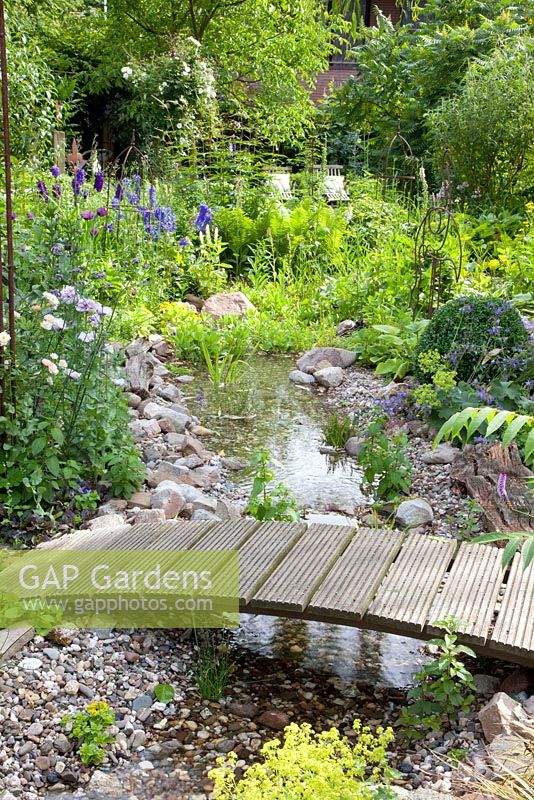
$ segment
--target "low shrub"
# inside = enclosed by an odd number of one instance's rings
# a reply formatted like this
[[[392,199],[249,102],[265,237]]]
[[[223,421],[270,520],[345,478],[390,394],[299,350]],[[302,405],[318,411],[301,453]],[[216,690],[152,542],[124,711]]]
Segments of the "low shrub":
[[[447,359],[455,371],[458,380],[470,381],[478,377],[489,379],[503,373],[509,366],[508,362],[523,359],[528,340],[528,335],[519,313],[510,303],[487,295],[474,295],[455,298],[437,310],[421,337],[415,352],[414,373],[421,382],[426,382],[427,376],[421,361],[421,355],[430,351],[435,351]]]
[[[215,780],[215,797],[219,800],[275,800],[305,800],[314,797],[324,800],[336,800],[349,797],[353,800],[393,800],[396,796],[389,787],[389,783],[395,772],[387,766],[387,747],[394,738],[391,729],[378,728],[375,736],[356,719],[353,726],[358,736],[353,745],[334,728],[317,734],[308,723],[300,725],[293,723],[286,728],[283,745],[278,739],[267,742],[262,749],[264,763],[257,763],[249,767],[244,777],[238,782],[235,771],[236,753],[231,753],[227,759],[218,759],[219,767],[211,771],[210,776]]]

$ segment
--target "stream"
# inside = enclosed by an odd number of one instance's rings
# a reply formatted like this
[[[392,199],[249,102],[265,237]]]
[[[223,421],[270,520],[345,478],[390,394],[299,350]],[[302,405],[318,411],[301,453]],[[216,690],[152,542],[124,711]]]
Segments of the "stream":
[[[253,356],[248,362],[236,386],[228,390],[214,391],[204,375],[189,388],[187,405],[215,435],[209,440],[213,450],[246,462],[257,448],[268,450],[277,462],[275,469],[277,479],[284,482],[307,511],[306,521],[348,525],[355,520],[332,510],[371,502],[360,491],[362,472],[354,460],[320,453],[323,442],[322,430],[331,412],[323,397],[307,387],[299,387],[289,383],[288,376],[294,365],[294,357]],[[402,688],[410,683],[413,671],[419,668],[424,659],[420,654],[421,642],[410,638],[336,625],[263,616],[243,615],[241,627],[233,636],[239,648],[265,656],[289,660],[304,667],[325,672],[347,681]],[[232,485],[228,488],[247,498],[252,482],[250,470],[231,472]],[[204,386],[202,390],[195,393],[195,386]]]

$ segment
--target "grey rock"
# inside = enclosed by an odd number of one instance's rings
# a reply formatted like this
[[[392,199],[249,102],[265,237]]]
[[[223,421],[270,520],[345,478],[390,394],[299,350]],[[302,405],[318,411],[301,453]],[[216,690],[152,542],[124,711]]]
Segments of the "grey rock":
[[[110,772],[104,772],[96,769],[91,778],[87,787],[87,796],[88,800],[100,800],[101,797],[116,799],[118,800],[124,796],[124,792],[119,779],[116,775]]]
[[[165,480],[159,484],[152,498],[152,509],[160,509],[164,512],[166,519],[174,519],[182,510],[187,502],[180,486],[173,481]]]
[[[25,741],[20,747],[18,753],[18,757],[22,758],[22,757],[35,750],[36,746],[34,742],[30,741]]]
[[[315,383],[315,379],[313,375],[299,370],[293,370],[289,376],[289,381],[295,384],[300,385],[310,385]]]
[[[141,694],[134,699],[132,703],[132,710],[136,712],[142,709],[147,708],[151,708],[154,702],[152,696],[145,694]]]
[[[135,441],[138,442],[147,437],[153,437],[158,435],[161,433],[161,429],[156,419],[147,420],[145,419],[132,420],[128,425],[128,428]]]
[[[42,660],[38,658],[34,657],[24,657],[20,662],[19,667],[26,671],[33,671],[42,669],[43,664]]]
[[[363,447],[363,441],[358,437],[354,436],[349,438],[345,444],[345,450],[349,456],[354,457],[358,457]]]
[[[241,718],[245,718],[252,719],[258,714],[260,709],[257,705],[250,703],[240,703],[234,702],[229,704],[228,711],[235,716]]]
[[[336,335],[341,336],[346,335],[360,326],[356,321],[350,319],[346,319],[339,323],[336,328]]]
[[[42,734],[44,729],[43,725],[39,722],[34,722],[28,727],[27,732],[27,736],[39,738]]]
[[[503,692],[497,692],[489,702],[480,709],[478,715],[486,740],[491,743],[498,735],[513,735],[518,736],[534,744],[534,725],[525,712],[520,704]]]
[[[522,739],[516,736],[508,734],[500,734],[494,738],[488,746],[487,751],[493,771],[497,773],[502,773],[507,776],[511,773],[522,773],[534,771],[534,756],[530,753],[526,742]]]
[[[320,385],[326,388],[336,388],[343,382],[344,378],[343,368],[334,366],[319,370],[314,373],[315,381]]]
[[[142,352],[134,355],[128,358],[126,362],[125,374],[126,380],[126,387],[131,393],[145,395],[145,397],[154,373],[154,367],[146,353]]]
[[[438,465],[451,464],[459,454],[461,452],[456,448],[455,448],[450,445],[445,443],[446,444],[440,444],[433,450],[423,454],[421,457],[422,462],[429,465]]]
[[[236,741],[232,739],[224,739],[216,745],[217,752],[218,751],[226,754],[232,752],[236,746]]]
[[[218,498],[216,512],[217,516],[224,520],[237,521],[241,516],[241,509],[234,505],[224,498]]]
[[[534,695],[533,695],[523,702],[523,708],[525,712],[529,717],[534,718]]]
[[[167,520],[164,509],[160,508],[152,508],[150,509],[142,509],[135,515],[135,524],[151,524],[160,522],[164,522]]]
[[[223,457],[222,462],[223,466],[233,471],[239,471],[245,469],[249,467],[249,463],[241,461],[240,459],[233,457]]]
[[[206,300],[202,307],[202,311],[217,319],[226,316],[246,316],[251,311],[255,311],[256,309],[249,299],[241,292],[224,292],[213,295]]]
[[[183,476],[188,475],[190,471],[188,467],[165,461],[159,463],[157,471],[150,475],[148,479],[149,486],[156,487],[164,481],[171,481],[180,482]]]
[[[130,392],[126,392],[127,401],[129,408],[135,409],[139,406],[143,399],[138,395],[134,393]]]
[[[497,690],[499,686],[500,680],[499,678],[491,675],[481,674],[475,674],[473,680],[478,694],[483,695],[493,695]]]
[[[63,734],[59,734],[54,741],[54,748],[62,754],[67,754],[71,749],[71,744],[67,737]]]
[[[52,647],[45,647],[42,652],[49,660],[54,661],[58,661],[60,657],[60,652],[58,648]]]
[[[356,359],[356,353],[345,349],[329,347],[318,347],[304,354],[297,362],[297,369],[303,372],[312,373],[317,365],[322,361],[328,361],[332,366],[344,369],[352,365]]]
[[[191,503],[195,511],[199,509],[203,509],[215,513],[217,509],[217,501],[216,499],[205,494],[195,487],[184,484],[180,484],[178,488],[187,503]],[[170,482],[165,482],[158,487],[158,492],[161,486],[165,486]]]
[[[90,530],[96,530],[111,529],[121,527],[125,524],[125,518],[119,514],[114,513],[94,518],[87,523],[86,528]]]
[[[173,384],[164,383],[164,384],[156,388],[155,393],[158,397],[171,402],[181,399],[181,393],[179,389]]]
[[[432,508],[428,502],[421,498],[415,498],[401,502],[397,509],[395,520],[398,525],[404,528],[415,528],[424,525],[433,521],[434,515]]]
[[[213,521],[218,522],[222,521],[220,517],[213,513],[207,510],[201,508],[194,511],[191,517],[191,521]]]

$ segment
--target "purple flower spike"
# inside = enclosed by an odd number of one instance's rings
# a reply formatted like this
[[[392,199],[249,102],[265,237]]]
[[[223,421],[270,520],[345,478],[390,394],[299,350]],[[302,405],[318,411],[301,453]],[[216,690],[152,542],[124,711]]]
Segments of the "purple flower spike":
[[[508,500],[507,490],[506,489],[507,477],[507,473],[500,473],[497,483],[497,493],[499,497],[503,500]]]
[[[98,207],[100,208],[97,208],[96,212],[99,217],[106,217],[108,213],[108,212],[107,208],[103,207]]]
[[[80,213],[80,217],[85,220],[89,221],[94,219],[96,215],[95,212],[89,210],[85,210]]]
[[[59,177],[60,173],[60,170],[58,166],[56,165],[55,165],[51,167],[51,174],[53,178],[55,178]]]
[[[47,187],[44,181],[40,180],[38,180],[36,185],[38,192],[42,195],[43,199],[47,200],[49,199],[49,195]]]
[[[195,225],[201,233],[205,233],[207,227],[213,219],[213,213],[207,204],[201,204],[199,210],[197,217],[194,223]]]
[[[178,242],[179,246],[185,247],[189,245],[189,241],[187,238],[183,238]]]
[[[80,167],[77,170],[72,180],[72,186],[75,198],[78,198],[82,186],[86,181],[84,169]]]
[[[103,188],[104,182],[104,174],[100,171],[95,174],[94,183],[94,188],[97,192],[101,192]]]
[[[53,185],[52,190],[55,197],[58,198],[61,196],[62,192],[61,186],[57,183]]]

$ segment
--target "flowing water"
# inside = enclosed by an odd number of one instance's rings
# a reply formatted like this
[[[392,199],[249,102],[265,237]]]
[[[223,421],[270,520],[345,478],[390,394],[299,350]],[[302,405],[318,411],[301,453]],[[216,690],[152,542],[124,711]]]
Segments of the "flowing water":
[[[308,512],[307,521],[350,525],[353,520],[331,510],[370,502],[360,490],[362,473],[354,461],[320,453],[323,442],[322,431],[330,412],[325,402],[315,391],[290,384],[287,377],[295,365],[292,357],[256,357],[250,360],[236,387],[227,392],[204,388],[196,393],[195,385],[208,386],[205,374],[197,383],[189,385],[188,407],[216,434],[210,439],[211,448],[247,462],[253,451],[259,448],[268,450],[278,462],[276,469],[277,478],[285,483]],[[262,616],[243,615],[241,628],[235,635],[236,642],[242,648],[267,656],[289,659],[306,667],[327,672],[349,681],[360,681],[389,686],[405,686],[422,661],[419,651],[422,642],[407,638],[335,625]],[[231,473],[232,488],[247,497],[253,480],[249,470]]]

